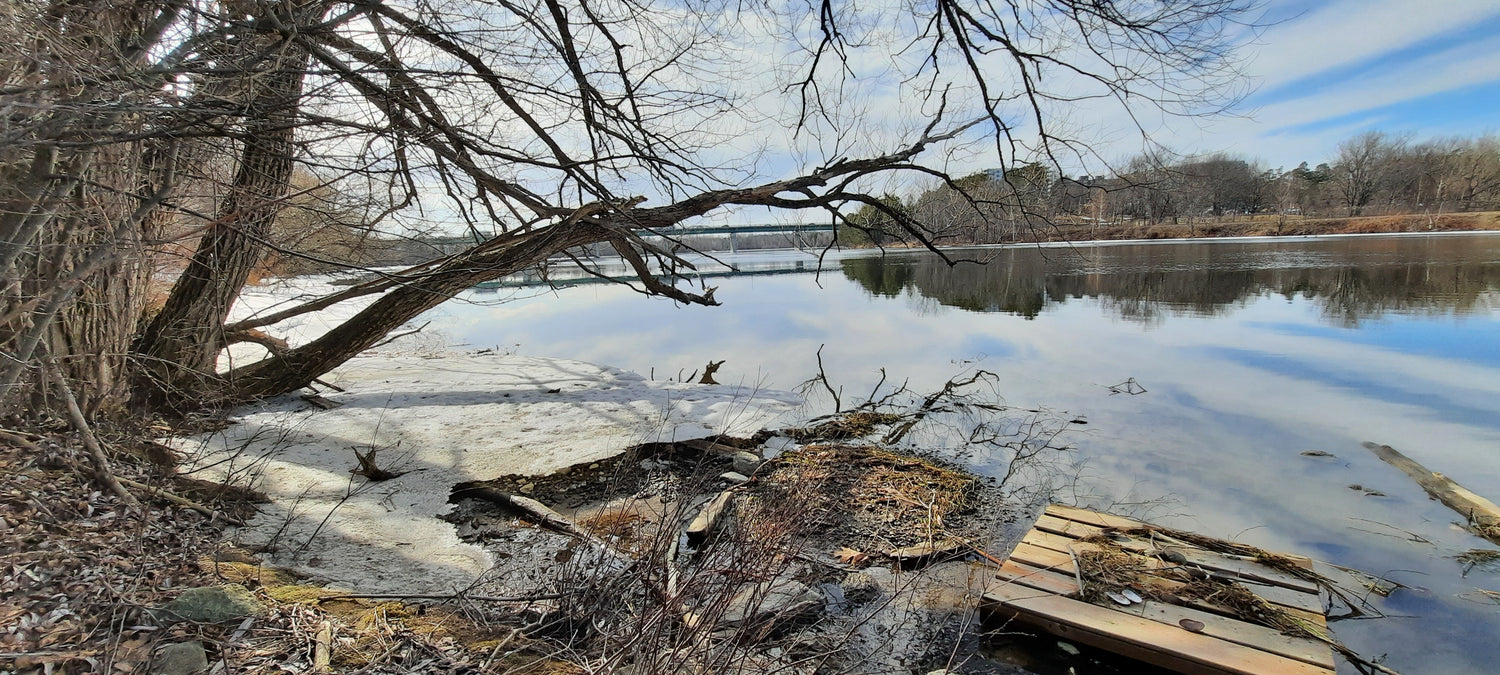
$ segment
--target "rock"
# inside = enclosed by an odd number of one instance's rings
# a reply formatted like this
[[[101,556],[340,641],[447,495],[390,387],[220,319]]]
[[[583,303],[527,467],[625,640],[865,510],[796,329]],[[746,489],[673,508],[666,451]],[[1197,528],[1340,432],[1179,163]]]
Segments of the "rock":
[[[717,523],[725,509],[729,506],[734,492],[726,490],[701,509],[686,529],[689,545],[696,546],[706,539]]]
[[[878,595],[881,587],[874,578],[865,572],[850,572],[840,584],[843,590],[844,597],[851,602],[861,602],[866,601]]]
[[[535,488],[535,483],[526,483],[519,487],[520,492],[526,494],[530,494],[534,492]]]
[[[208,664],[206,652],[201,642],[193,641],[171,644],[161,649],[153,660],[151,672],[155,675],[189,675],[203,671],[208,668]]]
[[[1062,641],[1058,641],[1057,645],[1059,649],[1071,656],[1077,656],[1080,654],[1080,650],[1075,646],[1070,643]]]
[[[726,472],[720,476],[720,478],[736,485],[748,483],[751,479],[749,477],[737,472]]]
[[[725,606],[716,624],[723,626],[734,626],[791,620],[820,610],[824,605],[823,596],[800,582],[782,578],[741,587]],[[696,627],[705,618],[693,611],[683,618],[691,626]]]
[[[252,553],[246,550],[231,546],[227,546],[215,552],[214,559],[217,562],[230,562],[254,565],[258,565],[260,561],[258,557]]]
[[[822,583],[817,585],[816,589],[824,598],[824,605],[833,611],[843,611],[850,604],[847,599],[842,588],[839,584],[829,583]]]
[[[760,467],[764,461],[756,454],[744,451],[734,453],[732,457],[733,468],[735,472],[745,475],[753,475]]]
[[[205,623],[217,623],[237,620],[249,616],[259,616],[266,608],[247,590],[239,584],[225,584],[219,586],[188,589],[176,598],[153,611],[153,616],[165,622],[191,621]]]
[[[911,546],[895,549],[887,552],[888,556],[902,562],[912,562],[929,559],[937,559],[949,557],[955,554],[964,546],[964,541],[957,539],[944,539],[936,541],[925,542]]]

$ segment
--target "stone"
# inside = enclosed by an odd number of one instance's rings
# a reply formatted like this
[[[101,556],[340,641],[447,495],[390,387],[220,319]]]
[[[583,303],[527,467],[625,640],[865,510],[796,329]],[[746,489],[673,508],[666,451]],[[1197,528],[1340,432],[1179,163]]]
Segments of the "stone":
[[[832,611],[843,611],[851,604],[846,597],[842,587],[838,584],[825,582],[817,585],[816,589],[824,598],[824,605]]]
[[[173,600],[157,608],[153,613],[159,620],[167,622],[190,621],[204,623],[221,623],[259,615],[265,611],[264,606],[243,586],[236,584],[225,584],[221,586],[193,588],[189,589]]]
[[[1057,644],[1058,648],[1070,656],[1077,656],[1080,654],[1080,650],[1075,646],[1070,643],[1063,641],[1058,641]]]
[[[705,540],[714,528],[725,510],[730,505],[734,492],[727,490],[720,494],[701,509],[686,529],[689,545],[696,546]]]
[[[727,472],[720,475],[720,478],[736,485],[748,483],[751,479],[747,476],[736,472]]]
[[[872,576],[864,572],[855,571],[848,574],[840,584],[843,590],[844,597],[851,602],[862,602],[870,599],[878,595],[880,591],[880,585]]]
[[[749,584],[740,588],[725,606],[716,624],[722,626],[734,626],[793,620],[820,610],[824,607],[824,598],[820,593],[795,580],[781,578],[755,584]],[[696,627],[704,618],[696,613],[689,613],[683,618],[689,625]]]
[[[197,641],[170,644],[161,649],[153,659],[151,672],[155,675],[190,675],[206,670],[209,666],[205,649],[201,642]]]
[[[957,539],[946,539],[938,541],[924,542],[916,545],[894,549],[887,552],[888,556],[903,562],[950,557],[955,554],[964,546],[964,541]]]
[[[735,452],[732,458],[732,462],[734,471],[747,476],[752,475],[759,469],[763,461],[758,455],[745,451]]]

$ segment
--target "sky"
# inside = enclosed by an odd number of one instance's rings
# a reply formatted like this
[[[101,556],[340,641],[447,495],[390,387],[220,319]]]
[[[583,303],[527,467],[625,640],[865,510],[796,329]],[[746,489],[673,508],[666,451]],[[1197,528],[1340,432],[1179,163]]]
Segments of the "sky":
[[[1304,160],[1315,164],[1334,155],[1339,141],[1369,129],[1411,135],[1416,140],[1447,136],[1471,136],[1500,131],[1500,0],[1272,0],[1266,7],[1265,29],[1241,51],[1253,91],[1233,115],[1213,120],[1168,120],[1160,140],[1179,152],[1232,151],[1287,169]]]
[[[1241,45],[1232,60],[1243,75],[1244,98],[1225,114],[1205,117],[1167,115],[1138,100],[1129,113],[1109,97],[1063,101],[1052,106],[1050,124],[1062,120],[1064,136],[1081,141],[1089,154],[1059,157],[1061,169],[1071,175],[1112,173],[1149,147],[1140,134],[1143,127],[1152,142],[1181,156],[1224,151],[1275,168],[1290,169],[1305,161],[1314,166],[1335,159],[1339,143],[1364,131],[1377,130],[1421,141],[1441,137],[1500,133],[1500,0],[1264,0],[1235,40]],[[822,137],[865,139],[869,147],[850,153],[860,155],[898,147],[913,129],[899,120],[920,119],[926,111],[910,87],[893,84],[903,66],[895,59],[883,60],[889,45],[880,44],[857,53],[850,61],[858,96],[849,96],[850,107],[861,111],[860,123],[873,123],[875,133],[823,133]],[[838,154],[803,137],[770,141],[770,153],[759,169],[776,177],[796,175]],[[923,159],[957,176],[999,166],[995,153],[974,142],[971,152]],[[1058,68],[1049,73],[1048,89],[1065,97],[1089,91],[1089,83]],[[919,177],[902,174],[873,189],[909,195],[930,186]],[[730,212],[709,217],[727,222],[766,220],[777,216],[761,210],[754,213]],[[1026,106],[1011,102],[1013,118],[1022,137],[1033,130]],[[1002,54],[986,64],[989,76],[1002,83],[1011,77]],[[1057,54],[1076,63],[1087,63],[1087,55],[1065,50]],[[907,36],[914,28],[889,25],[892,34]],[[979,127],[970,136],[983,136],[989,127]],[[1019,161],[1039,158],[1022,152]],[[746,70],[770,70],[752,63]],[[746,134],[757,141],[768,136]]]

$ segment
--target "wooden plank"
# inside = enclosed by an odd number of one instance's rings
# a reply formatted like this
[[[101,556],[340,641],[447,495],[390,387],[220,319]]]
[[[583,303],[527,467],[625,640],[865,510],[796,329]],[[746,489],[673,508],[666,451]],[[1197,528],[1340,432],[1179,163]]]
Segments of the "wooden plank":
[[[1034,529],[1027,533],[1011,557],[1021,556],[1021,562],[1039,567],[1052,567],[1069,574],[1075,573],[1072,559],[1068,552],[1070,545],[1075,554],[1097,549],[1097,545],[1085,543],[1055,534]],[[1295,615],[1321,626],[1326,625],[1325,612],[1320,596],[1277,586],[1241,582],[1247,589],[1269,602],[1291,611]],[[1153,574],[1153,582],[1171,589],[1182,586],[1183,582]],[[1147,567],[1172,567],[1172,565],[1151,557],[1135,556]],[[1212,611],[1227,611],[1207,604],[1203,604]]]
[[[1076,539],[1104,533],[1102,528],[1098,526],[1058,517],[1044,513],[1034,524],[1034,528]]]
[[[1188,563],[1230,575],[1236,578],[1272,584],[1311,594],[1317,594],[1320,589],[1315,583],[1256,562],[1237,558],[1202,549],[1191,544],[1160,546],[1148,540],[1133,537],[1128,541],[1116,541],[1119,546],[1128,551],[1143,553],[1162,547],[1181,553]],[[1043,514],[1038,520],[1034,528],[1042,531],[1071,538],[1078,538],[1103,535],[1104,531],[1099,527]],[[1054,540],[1046,539],[1050,542],[1061,543]]]
[[[1311,639],[1286,636],[1274,629],[1196,609],[1148,600],[1141,604],[1130,606],[1111,606],[1107,608],[1180,628],[1179,620],[1188,619],[1196,620],[1204,624],[1203,634],[1331,669],[1335,667],[1331,648],[1327,644]],[[1071,575],[1021,564],[1012,560],[1006,562],[997,573],[998,585],[1018,585],[1067,597],[1076,597],[1078,590],[1076,579]]]
[[[1098,512],[1057,504],[1046,507],[1045,514],[1098,527],[1112,527],[1118,529],[1128,529],[1144,527],[1152,527],[1149,524],[1113,514]],[[1289,559],[1308,570],[1313,570],[1313,561],[1306,556],[1287,553],[1276,553]]]
[[[1066,553],[1061,553],[1052,549],[1036,546],[1023,541],[1016,546],[1009,558],[1039,568],[1054,569],[1071,576],[1075,573],[1075,569],[1072,558]]]
[[[1180,627],[1180,620],[1191,619],[1205,624],[1202,633],[1232,642],[1301,661],[1332,670],[1336,667],[1331,647],[1326,643],[1311,639],[1288,636],[1274,629],[1211,613],[1168,603],[1160,603],[1148,600],[1139,606],[1112,608],[1166,624]]]
[[[1033,529],[1026,534],[1022,541],[1033,545],[1058,551],[1067,554],[1070,549],[1076,552],[1084,549],[1080,547],[1091,545],[1082,543],[1076,539],[1037,529]]]
[[[1209,673],[1231,673],[1239,675],[1331,675],[1329,669],[1251,648],[1208,635],[1192,632],[1140,617],[1028,588],[1011,585],[994,588],[984,596],[997,612],[1037,625],[1055,635],[1156,665],[1192,674]]]
[[[1045,510],[1046,514],[1099,527],[1110,527],[1120,529],[1128,529],[1148,527],[1147,523],[1112,514],[1056,504],[1048,506]]]
[[[1022,564],[1008,559],[995,575],[1001,584],[1018,584],[1064,596],[1076,596],[1080,591],[1075,577],[1070,574]]]

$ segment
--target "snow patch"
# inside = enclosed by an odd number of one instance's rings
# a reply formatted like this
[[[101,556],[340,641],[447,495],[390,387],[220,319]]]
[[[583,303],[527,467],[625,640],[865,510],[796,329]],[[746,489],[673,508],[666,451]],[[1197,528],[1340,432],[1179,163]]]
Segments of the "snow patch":
[[[245,545],[271,547],[270,563],[304,572],[333,586],[373,593],[447,593],[470,586],[496,564],[483,548],[460,541],[454,526],[436,517],[447,512],[450,489],[457,483],[514,474],[544,474],[566,466],[611,457],[641,442],[681,440],[724,434],[745,435],[766,427],[802,403],[795,395],[744,387],[645,380],[638,374],[577,361],[486,353],[451,353],[424,347],[416,356],[410,346],[368,352],[321,378],[346,390],[321,394],[341,406],[322,410],[290,395],[237,410],[236,424],[211,434],[175,441],[192,456],[183,471],[195,477],[253,486],[273,500],[237,535]],[[283,305],[289,297],[337,289],[322,278],[304,278],[248,289],[235,308],[239,318]],[[312,339],[366,303],[302,316],[267,330],[297,345]],[[374,449],[381,469],[405,474],[374,483],[349,472],[358,466],[355,453]]]

